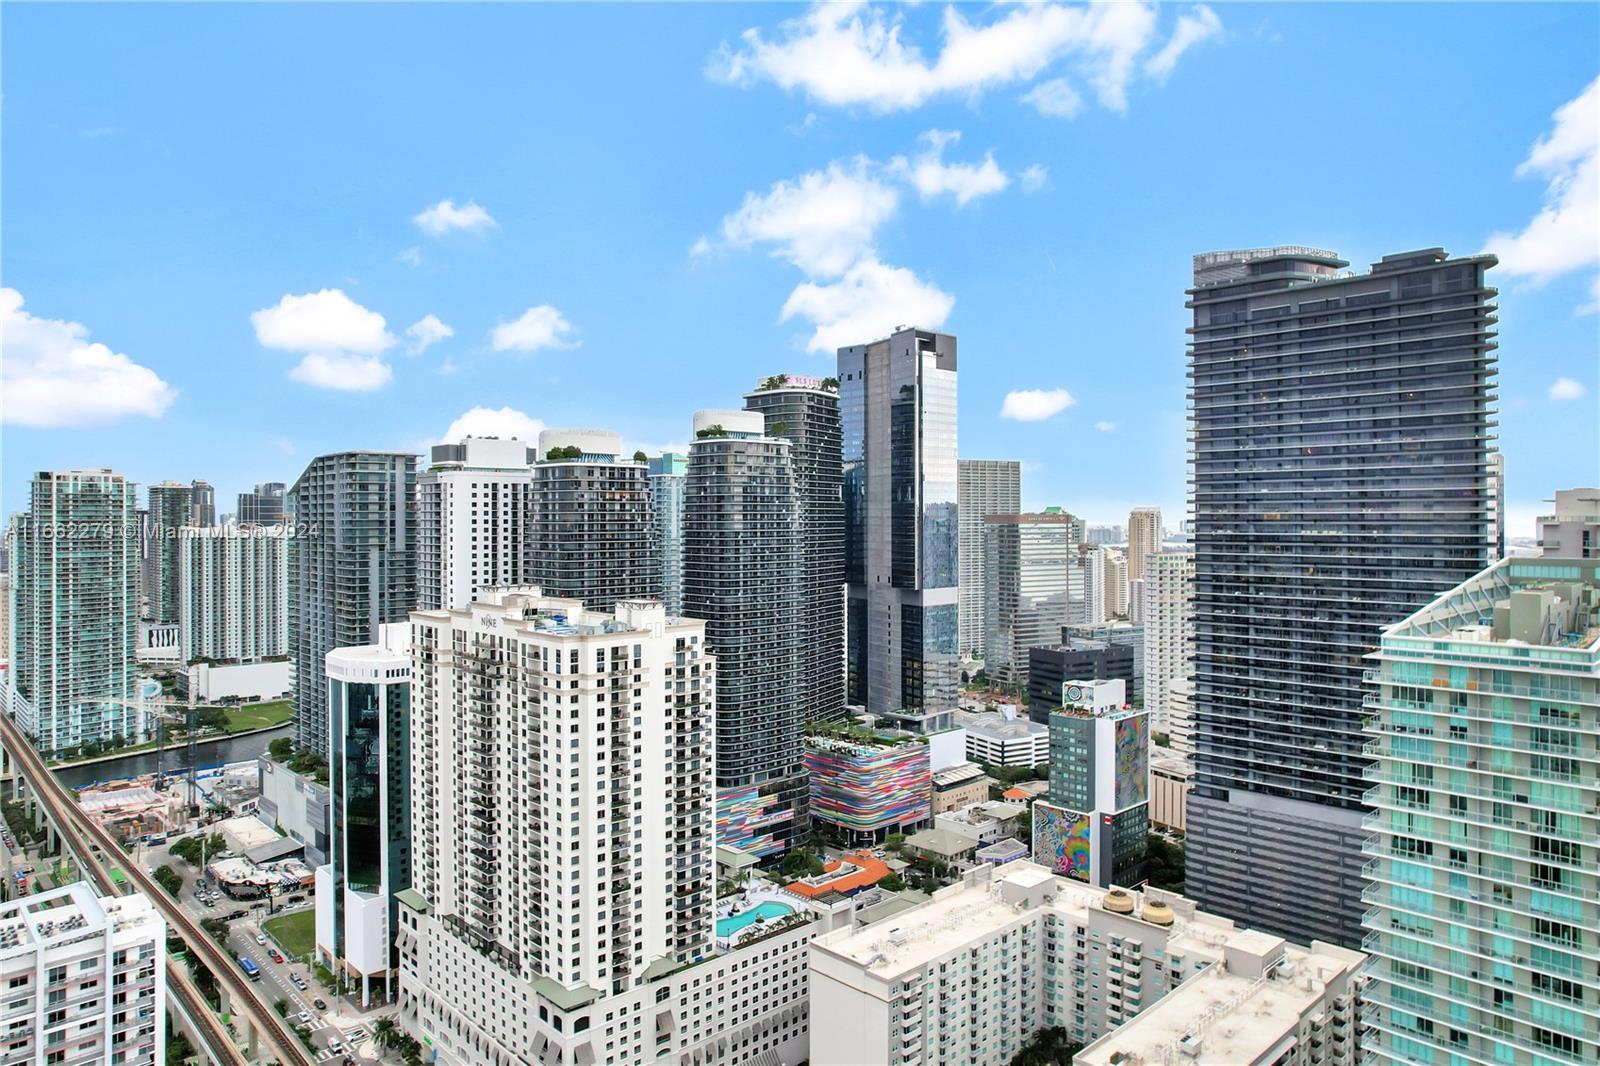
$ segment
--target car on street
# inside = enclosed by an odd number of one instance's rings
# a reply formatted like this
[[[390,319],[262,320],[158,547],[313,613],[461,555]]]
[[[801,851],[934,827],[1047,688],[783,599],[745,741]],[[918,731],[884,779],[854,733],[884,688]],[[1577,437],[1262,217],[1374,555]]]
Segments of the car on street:
[[[326,1010],[327,1004],[325,1000],[319,997],[313,1000],[313,1005],[318,1011]]]
[[[297,1016],[299,1021],[303,1024],[310,1024],[312,1017],[309,1012],[305,1010],[299,1011]]]
[[[264,933],[258,933],[256,937],[256,943],[259,945],[265,945],[267,942],[267,938]]]
[[[247,916],[247,912],[243,910],[235,910],[226,915],[225,919],[229,921],[235,921],[243,918]]]
[[[268,954],[274,963],[278,963],[280,964],[284,962],[284,958],[277,950],[268,948]]]

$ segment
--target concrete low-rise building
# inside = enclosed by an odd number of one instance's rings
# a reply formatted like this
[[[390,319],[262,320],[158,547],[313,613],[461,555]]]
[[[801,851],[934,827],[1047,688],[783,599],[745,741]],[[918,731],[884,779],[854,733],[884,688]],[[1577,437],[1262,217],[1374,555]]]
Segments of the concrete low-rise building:
[[[1050,755],[1048,727],[1019,714],[1016,706],[1004,705],[994,712],[956,712],[956,725],[965,732],[967,759],[999,767],[1033,767],[1048,764]]]
[[[178,676],[180,688],[197,704],[215,704],[230,699],[249,701],[266,701],[292,697],[293,690],[293,664],[286,658],[278,660],[243,663],[192,663]]]
[[[980,845],[988,845],[1012,836],[1018,831],[1019,821],[1028,811],[1027,805],[996,801],[983,801],[952,812],[935,816],[934,828],[957,833],[971,838]]]
[[[146,896],[99,897],[87,882],[79,882],[0,905],[0,987],[5,987],[4,1035],[0,1037],[0,1059],[8,1063],[115,1063],[124,1066],[152,1066],[166,1059],[166,924]]]
[[[327,786],[319,784],[307,776],[294,773],[285,765],[263,755],[258,762],[259,797],[257,817],[267,824],[280,829],[288,836],[304,845],[306,862],[313,867],[322,866],[328,862],[330,793]]]
[[[933,772],[931,789],[932,813],[936,815],[988,799],[990,786],[994,783],[976,763],[964,762],[953,766]]]
[[[1354,1066],[1360,973],[1364,954],[1316,942],[1307,950],[1197,910],[1192,902],[1169,892],[1097,888],[1068,881],[1030,862],[978,867],[928,901],[874,926],[833,930],[814,939],[810,947],[810,1004],[815,1017],[829,1019],[811,1033],[810,1063],[819,1066],[1004,1066],[1042,1028],[1059,1027],[1073,1043],[1088,1043],[1096,1065],[1176,1062],[1198,1047],[1200,1063],[1225,1064],[1274,1062]],[[1208,1039],[1223,1052],[1215,1058],[1202,1053]],[[1187,1045],[1172,1042],[1189,1031],[1201,1034]],[[1220,1027],[1215,1020],[1231,1013],[1233,1023]]]
[[[1194,789],[1192,762],[1175,754],[1160,754],[1152,753],[1149,770],[1150,797],[1149,802],[1149,822],[1155,828],[1182,833],[1187,831],[1186,807],[1188,794]]]

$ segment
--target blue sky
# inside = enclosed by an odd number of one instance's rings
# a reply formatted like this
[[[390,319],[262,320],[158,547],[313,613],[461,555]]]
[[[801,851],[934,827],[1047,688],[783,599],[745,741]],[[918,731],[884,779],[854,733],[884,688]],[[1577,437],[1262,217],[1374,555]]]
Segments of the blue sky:
[[[768,372],[831,373],[831,344],[869,339],[909,320],[960,336],[960,454],[1023,460],[1026,505],[1060,504],[1095,521],[1122,521],[1131,504],[1160,503],[1175,526],[1184,499],[1184,292],[1193,252],[1285,242],[1331,247],[1360,268],[1388,252],[1435,245],[1502,252],[1500,428],[1515,536],[1554,488],[1597,482],[1597,89],[1600,10],[1593,5],[1337,5],[863,9],[756,6],[5,5],[3,31],[4,511],[19,508],[32,470],[110,465],[142,483],[203,477],[218,487],[219,511],[255,481],[292,481],[315,454],[350,448],[420,448],[458,427],[500,432],[538,424],[612,427],[648,451],[685,440],[694,409],[729,405]]]

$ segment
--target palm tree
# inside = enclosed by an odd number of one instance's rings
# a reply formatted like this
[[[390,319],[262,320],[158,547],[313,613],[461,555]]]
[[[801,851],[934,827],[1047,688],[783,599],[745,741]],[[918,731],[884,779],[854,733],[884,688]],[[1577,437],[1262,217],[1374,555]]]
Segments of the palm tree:
[[[392,1018],[384,1017],[374,1023],[371,1030],[373,1038],[378,1047],[382,1049],[387,1049],[396,1044],[401,1034],[396,1024]]]

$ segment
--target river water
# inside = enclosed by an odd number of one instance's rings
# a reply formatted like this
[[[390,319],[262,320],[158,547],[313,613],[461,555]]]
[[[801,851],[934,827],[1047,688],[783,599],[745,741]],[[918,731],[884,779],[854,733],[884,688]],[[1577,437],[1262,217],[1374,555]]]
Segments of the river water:
[[[143,752],[112,760],[59,769],[54,772],[61,783],[71,789],[100,782],[123,779],[153,773],[159,768],[171,773],[188,767],[187,747],[181,747],[160,753],[159,765],[156,751]],[[197,769],[253,759],[263,754],[272,740],[289,734],[293,724],[285,724],[279,728],[198,746],[196,750]]]

